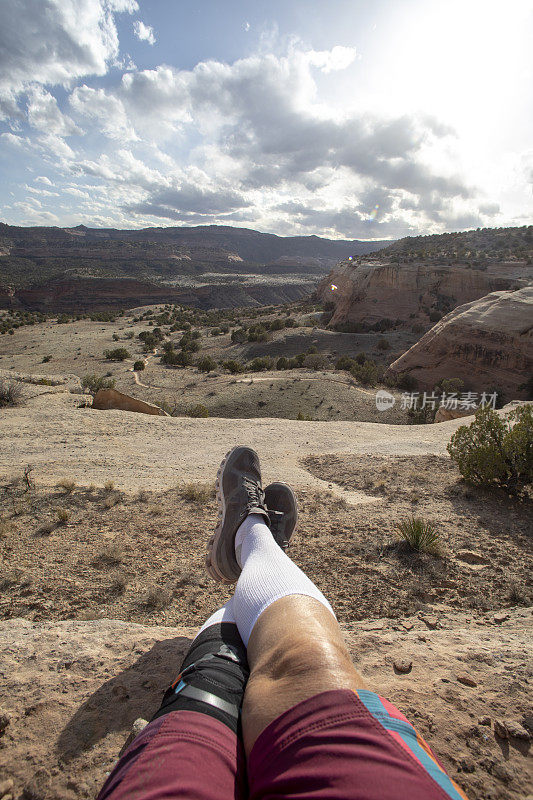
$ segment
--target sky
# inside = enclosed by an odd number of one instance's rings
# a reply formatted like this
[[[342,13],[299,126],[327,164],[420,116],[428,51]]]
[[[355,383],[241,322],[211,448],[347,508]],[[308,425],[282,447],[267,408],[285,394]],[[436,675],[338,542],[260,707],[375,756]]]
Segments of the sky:
[[[0,220],[11,224],[132,228],[213,224],[239,226],[282,235],[317,235],[332,238],[383,239],[484,227],[533,224],[533,0],[247,0],[2,0],[0,7]]]

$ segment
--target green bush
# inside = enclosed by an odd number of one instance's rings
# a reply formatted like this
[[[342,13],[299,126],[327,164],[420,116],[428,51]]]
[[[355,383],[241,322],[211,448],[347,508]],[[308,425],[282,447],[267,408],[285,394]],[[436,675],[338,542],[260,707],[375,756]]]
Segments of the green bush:
[[[335,370],[343,370],[350,371],[356,363],[351,357],[347,356],[342,356],[335,362]]]
[[[438,532],[432,523],[428,522],[421,518],[413,516],[409,519],[401,521],[397,526],[400,537],[407,542],[412,549],[421,552],[426,552],[436,554],[440,551],[440,537]]]
[[[519,495],[533,482],[533,410],[531,405],[516,407],[506,418],[502,418],[488,406],[479,408],[472,423],[468,426],[461,426],[452,437],[447,449],[451,457],[456,463],[463,477],[471,484],[486,487],[500,487],[510,494]]]
[[[132,357],[130,353],[126,348],[116,348],[111,350],[104,350],[104,356],[107,360],[118,361],[123,361]]]
[[[289,360],[285,357],[279,357],[276,363],[276,369],[279,370],[284,370],[288,369]]]
[[[273,369],[274,365],[273,359],[267,356],[265,357],[259,357],[254,359],[249,363],[248,367],[250,371],[263,371]]]
[[[367,386],[375,386],[380,376],[377,365],[372,360],[367,360],[362,365],[355,363],[350,371],[353,377],[364,385]]]
[[[385,338],[383,337],[378,340],[377,347],[377,349],[381,351],[386,351],[390,349],[391,347],[390,342]]]
[[[111,389],[115,387],[115,380],[94,374],[87,374],[82,379],[82,388],[84,389],[94,396],[101,389]]]
[[[145,361],[143,360],[136,360],[133,366],[134,371],[141,371],[145,369]]]
[[[209,410],[204,405],[200,404],[196,404],[188,408],[186,413],[189,417],[200,418],[205,418],[209,417]]]
[[[231,341],[234,343],[244,343],[247,339],[246,331],[242,328],[232,330],[231,337]]]
[[[217,362],[213,358],[209,356],[205,356],[200,359],[197,363],[197,367],[199,371],[207,373],[217,368]]]
[[[244,366],[235,360],[228,360],[223,362],[222,366],[226,369],[232,374],[236,374],[244,372]]]

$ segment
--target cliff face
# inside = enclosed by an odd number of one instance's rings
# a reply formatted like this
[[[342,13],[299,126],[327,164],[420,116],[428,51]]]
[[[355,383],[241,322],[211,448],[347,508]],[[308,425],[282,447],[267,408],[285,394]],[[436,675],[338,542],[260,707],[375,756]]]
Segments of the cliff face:
[[[310,283],[247,284],[239,283],[217,284],[183,288],[159,285],[128,279],[74,278],[69,280],[57,280],[41,285],[17,290],[0,288],[0,308],[14,308],[50,314],[63,313],[92,313],[145,305],[171,303],[189,305],[203,309],[269,305],[299,300],[309,295],[313,287]]]
[[[468,389],[479,392],[501,390],[507,400],[525,397],[525,393],[517,388],[533,375],[533,285],[519,290],[496,292],[457,308],[440,321],[413,346],[390,366],[386,374],[393,375],[406,372],[418,381],[420,389],[429,390],[443,378],[461,378]]]
[[[319,284],[318,295],[323,302],[331,301],[336,305],[330,325],[351,324],[373,325],[384,319],[398,320],[406,326],[415,323],[430,324],[430,312],[441,314],[447,313],[458,305],[474,300],[494,291],[518,288],[528,281],[516,278],[516,267],[507,269],[500,264],[498,270],[482,271],[460,266],[431,266],[420,264],[370,264],[354,265],[346,261],[341,263]]]

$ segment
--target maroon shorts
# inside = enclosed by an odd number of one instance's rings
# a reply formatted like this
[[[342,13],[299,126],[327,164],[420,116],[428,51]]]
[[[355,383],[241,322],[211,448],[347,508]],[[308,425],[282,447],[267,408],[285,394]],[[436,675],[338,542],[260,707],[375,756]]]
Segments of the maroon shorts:
[[[466,800],[465,795],[443,770],[427,745],[401,713],[388,701],[369,691],[338,690],[321,693],[293,707],[272,722],[260,735],[254,745],[247,764],[241,742],[227,726],[207,715],[188,711],[171,712],[149,724],[128,748],[104,785],[98,800],[232,800],[265,800],[302,797],[324,800]]]

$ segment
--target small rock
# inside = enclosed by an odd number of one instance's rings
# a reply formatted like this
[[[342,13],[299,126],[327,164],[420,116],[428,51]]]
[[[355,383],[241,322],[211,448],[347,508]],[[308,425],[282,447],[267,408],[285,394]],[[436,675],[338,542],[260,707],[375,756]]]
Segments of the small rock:
[[[142,718],[138,718],[133,722],[131,730],[126,739],[123,746],[120,751],[119,756],[120,758],[128,747],[141,732],[148,724],[148,721]]]
[[[432,629],[436,629],[438,625],[438,617],[435,615],[420,615],[420,619],[426,624],[428,628]]]
[[[0,710],[0,736],[4,733],[9,724],[11,720],[11,715],[8,713]]]
[[[409,631],[414,627],[414,624],[411,622],[403,622],[402,621],[401,626],[404,630]]]
[[[488,558],[481,553],[477,551],[462,549],[457,551],[457,558],[464,562],[468,564],[475,565],[481,565],[485,566],[489,564]]]
[[[456,676],[457,681],[462,684],[469,687],[475,687],[478,685],[476,680],[475,680],[470,676],[465,674],[461,674]]]
[[[383,630],[385,626],[383,622],[371,622],[362,626],[362,630],[366,632],[376,631]]]
[[[510,618],[510,614],[503,612],[499,612],[493,616],[493,621],[497,624],[501,624],[506,621]]]
[[[8,794],[13,787],[14,784],[12,779],[8,778],[0,781],[0,798],[4,798],[4,795]]]
[[[509,738],[513,738],[522,739],[528,741],[530,740],[531,736],[530,732],[524,727],[518,723],[507,719],[504,723]]]
[[[508,739],[508,734],[507,729],[505,725],[502,721],[498,720],[494,720],[494,731],[497,736],[503,739]]]
[[[528,714],[523,717],[522,723],[524,727],[530,731],[530,733],[533,733],[533,714]]]
[[[406,674],[412,671],[412,661],[404,659],[396,659],[393,664],[395,671],[402,674]]]
[[[491,725],[491,720],[490,716],[486,715],[484,715],[478,719],[478,724],[483,726],[487,726],[490,727]]]

